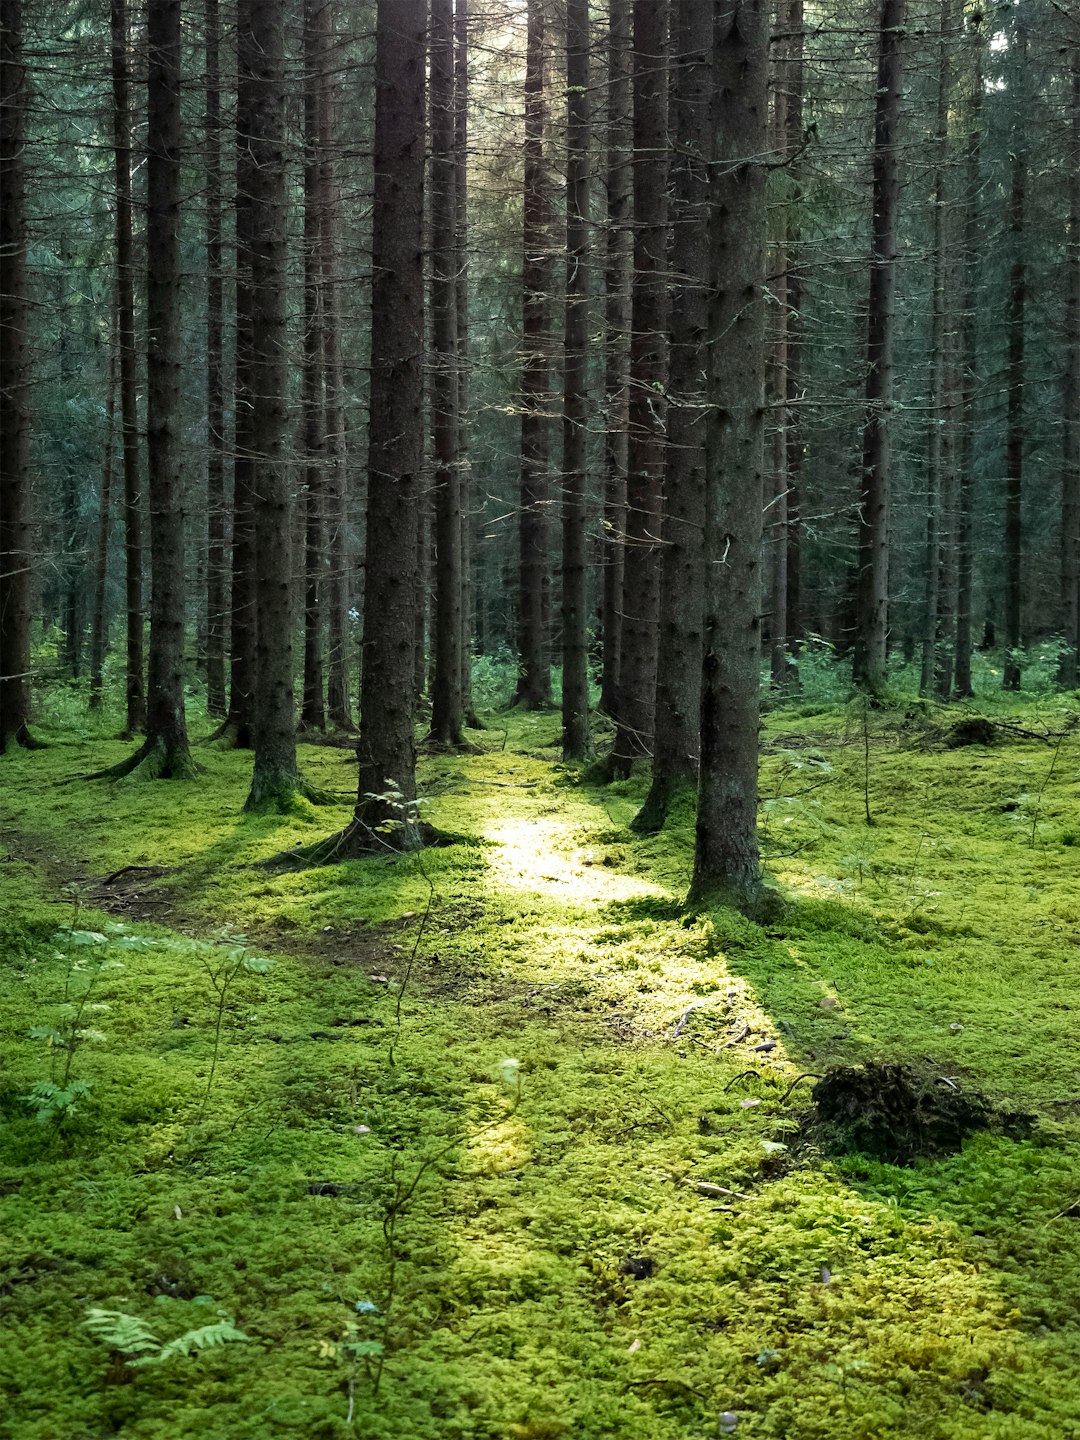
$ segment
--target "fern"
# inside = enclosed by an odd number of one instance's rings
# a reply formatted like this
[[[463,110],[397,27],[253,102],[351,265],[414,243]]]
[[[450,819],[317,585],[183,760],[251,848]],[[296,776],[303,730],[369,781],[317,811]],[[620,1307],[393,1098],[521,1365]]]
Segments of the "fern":
[[[92,1308],[87,1312],[85,1325],[95,1337],[121,1353],[132,1368],[142,1368],[165,1363],[177,1356],[190,1356],[230,1343],[247,1341],[247,1335],[235,1327],[229,1318],[189,1330],[164,1344],[141,1318],[121,1312]]]
[[[161,1341],[140,1318],[122,1312],[91,1308],[86,1314],[85,1325],[97,1339],[117,1350],[133,1355],[160,1352]]]
[[[236,1328],[229,1320],[224,1319],[216,1323],[190,1330],[164,1345],[156,1356],[133,1362],[142,1365],[165,1362],[175,1355],[186,1356],[234,1342],[245,1342],[248,1338],[245,1333]]]

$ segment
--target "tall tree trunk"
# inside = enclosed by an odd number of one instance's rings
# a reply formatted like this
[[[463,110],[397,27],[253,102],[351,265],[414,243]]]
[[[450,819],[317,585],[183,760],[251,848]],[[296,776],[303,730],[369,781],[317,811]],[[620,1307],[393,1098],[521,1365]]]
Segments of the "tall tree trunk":
[[[767,527],[766,531],[769,583],[768,624],[771,683],[781,689],[787,683],[788,543],[787,415],[788,305],[787,203],[782,199],[769,208],[776,214],[768,260],[772,297],[769,354],[767,369],[767,399],[771,423],[771,439],[768,461],[771,474],[771,492],[766,501]],[[781,0],[777,13],[778,28],[772,44],[772,83],[771,148],[775,164],[784,165],[789,134],[786,58],[790,40],[784,28],[785,6]]]
[[[651,789],[633,827],[646,834],[662,827],[673,796],[696,781],[699,747],[704,599],[705,451],[708,401],[703,364],[708,333],[710,109],[714,42],[712,8],[691,0],[678,0],[673,37],[672,164],[672,287],[668,400],[668,430],[654,748]]]
[[[106,613],[106,586],[108,563],[108,547],[111,518],[111,498],[115,443],[115,408],[117,380],[116,328],[114,310],[114,323],[111,334],[106,398],[105,437],[99,504],[90,640],[90,685],[89,704],[91,709],[100,709],[102,702],[103,667],[108,637],[108,625]]]
[[[1027,100],[1026,31],[1021,18],[1014,36],[1016,54],[1010,79],[1017,91],[1012,98],[1014,121],[1010,144],[1010,189],[1008,211],[1010,264],[1007,318],[1007,360],[1006,475],[1004,531],[1004,643],[1003,690],[1019,691],[1022,677],[1018,654],[1022,639],[1022,561],[1023,549],[1022,516],[1025,407],[1025,332],[1027,289],[1027,266],[1025,248],[1027,149],[1023,107]]]
[[[959,698],[969,698],[974,694],[971,671],[973,588],[973,539],[975,479],[975,426],[976,422],[979,284],[983,261],[980,201],[983,91],[983,62],[984,42],[981,17],[969,20],[968,45],[971,53],[966,121],[963,239],[962,314],[959,339],[961,378],[959,413],[957,548],[957,602],[954,659],[954,691]]]
[[[1062,466],[1062,518],[1061,555],[1063,632],[1065,644],[1059,679],[1068,688],[1076,688],[1080,680],[1077,661],[1080,656],[1080,34],[1072,39],[1070,58],[1069,213],[1066,252],[1065,363],[1062,394],[1064,424]]]
[[[468,75],[469,53],[468,0],[455,0],[454,17],[455,43],[454,61],[455,129],[455,282],[457,347],[457,452],[460,481],[462,521],[462,636],[461,661],[462,710],[468,728],[483,728],[474,708],[472,697],[472,667],[476,622],[476,585],[473,570],[475,515],[469,445],[471,419],[469,409],[469,364],[468,169]]]
[[[858,552],[858,611],[853,658],[853,676],[857,684],[873,694],[880,694],[886,685],[889,562],[890,422],[893,382],[894,306],[899,194],[898,142],[906,0],[881,0],[874,135],[870,274],[868,304],[866,366],[866,419],[864,424]]]
[[[802,319],[803,287],[800,250],[802,194],[795,158],[804,142],[804,19],[803,0],[785,0],[782,13],[785,36],[785,59],[782,82],[785,88],[786,153],[791,187],[790,202],[785,211],[786,301],[784,312],[786,375],[785,439],[786,445],[786,613],[784,629],[788,654],[786,676],[788,685],[798,685],[798,652],[803,633],[801,598],[801,485],[803,454],[802,408]]]
[[[253,78],[245,66],[238,65],[236,104],[235,250],[236,258],[235,311],[233,490],[230,623],[229,708],[218,736],[239,748],[252,748],[256,679],[257,613],[255,595],[255,536],[254,531],[255,471],[252,428],[254,395],[252,322],[253,178],[254,161],[249,140],[255,120],[256,93]],[[237,34],[250,33],[252,0],[237,0]]]
[[[138,751],[106,774],[117,777],[139,769],[147,778],[190,779],[197,771],[189,751],[184,702],[185,514],[181,467],[180,323],[183,303],[179,252],[182,121],[180,96],[181,0],[148,0],[147,247],[147,464],[150,511],[151,601],[146,740]]]
[[[620,666],[628,443],[629,353],[633,262],[632,213],[633,77],[631,0],[609,0],[606,187],[607,191],[605,294],[605,408],[603,590],[602,608],[603,658],[600,707],[607,716],[616,716]]]
[[[709,311],[709,459],[706,498],[706,612],[702,691],[700,776],[691,900],[696,904],[721,902],[752,910],[759,902],[761,883],[757,827],[762,511],[764,455],[764,390],[765,168],[768,122],[768,0],[727,0],[717,16],[714,83],[717,154],[715,158],[710,239],[715,277]]]
[[[115,193],[115,238],[118,308],[118,346],[124,499],[126,645],[126,732],[129,737],[146,729],[143,628],[142,495],[140,471],[137,388],[132,217],[130,72],[126,0],[111,0],[111,51]]]
[[[303,677],[300,719],[301,729],[320,731],[325,728],[322,631],[322,605],[324,553],[323,496],[325,426],[322,331],[326,321],[322,283],[321,225],[324,190],[321,173],[319,108],[323,90],[320,69],[327,59],[322,23],[327,0],[306,0],[304,12],[304,136],[303,303],[304,309],[302,399],[304,470],[303,505],[304,534]]]
[[[562,743],[564,760],[584,760],[590,752],[586,574],[586,501],[589,399],[587,362],[589,317],[588,273],[589,261],[589,45],[588,0],[567,0],[567,107],[566,258],[562,478]]]
[[[238,32],[238,62],[253,88],[252,124],[248,133],[251,243],[252,453],[256,469],[255,504],[256,692],[254,718],[254,762],[251,787],[245,806],[247,810],[286,809],[298,793],[310,794],[297,769],[293,679],[293,620],[291,600],[290,509],[284,446],[287,417],[286,318],[287,248],[284,137],[284,20],[282,0],[254,0],[247,22]]]
[[[29,745],[30,593],[32,542],[30,507],[29,438],[30,351],[28,341],[29,300],[26,274],[25,137],[28,91],[23,54],[23,0],[0,0],[0,754],[11,744]]]
[[[525,99],[521,409],[518,635],[519,680],[514,701],[534,710],[551,704],[550,665],[546,622],[548,465],[549,461],[549,319],[551,264],[550,207],[544,153],[547,118],[543,0],[528,0]]]
[[[461,477],[457,451],[458,427],[456,256],[455,194],[457,177],[454,84],[455,66],[453,0],[431,0],[430,63],[432,320],[432,358],[430,394],[433,445],[436,560],[431,741],[441,747],[457,747],[463,743],[462,663],[461,650],[463,631]]]
[[[341,302],[337,252],[340,199],[335,153],[336,133],[333,74],[334,18],[331,0],[322,9],[324,54],[319,71],[321,89],[319,109],[321,182],[323,189],[320,235],[322,267],[325,424],[328,461],[324,476],[328,563],[324,603],[327,621],[327,713],[330,723],[339,730],[352,730],[346,637],[349,551],[348,542],[347,462],[343,400],[344,386],[341,347]]]
[[[205,0],[204,24],[205,68],[207,331],[207,484],[206,637],[207,706],[209,715],[222,718],[226,712],[225,670],[224,661],[226,610],[225,591],[226,573],[224,388],[223,381],[223,310],[220,30],[219,0]]]
[[[426,835],[415,809],[414,670],[418,527],[423,467],[423,365],[424,345],[423,204],[425,145],[425,0],[378,0],[376,27],[372,324],[364,629],[357,808],[350,827],[324,847],[327,855],[417,849]]]
[[[633,17],[633,189],[634,245],[630,377],[626,547],[624,562],[619,692],[616,735],[606,769],[611,777],[627,777],[635,760],[652,754],[658,641],[662,493],[665,456],[663,398],[667,375],[667,86],[667,0],[634,0]]]
[[[939,668],[941,579],[944,521],[943,517],[946,396],[948,381],[947,357],[946,277],[951,258],[947,252],[948,117],[951,85],[949,14],[949,0],[941,1],[931,203],[931,294],[930,345],[928,385],[926,547],[920,694],[927,696],[933,693]]]

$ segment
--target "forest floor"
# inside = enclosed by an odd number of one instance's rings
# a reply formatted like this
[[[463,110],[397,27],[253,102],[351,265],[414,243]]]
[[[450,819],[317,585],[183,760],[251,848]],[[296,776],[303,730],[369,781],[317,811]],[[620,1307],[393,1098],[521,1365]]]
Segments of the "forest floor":
[[[727,912],[685,914],[693,829],[688,810],[652,840],[629,833],[642,784],[594,788],[558,765],[554,715],[493,717],[475,756],[426,758],[420,775],[431,818],[461,841],[423,856],[276,874],[251,863],[329,833],[346,819],[356,769],[347,750],[304,745],[302,765],[343,804],[274,818],[241,815],[251,757],[200,746],[204,774],[190,783],[62,782],[122,757],[130,748],[92,732],[5,760],[0,797],[0,1318],[0,1434],[7,1440],[365,1437],[369,1440],[694,1440],[708,1438],[1054,1440],[1080,1436],[1080,746],[1073,699],[998,711],[997,744],[948,750],[939,721],[921,710],[793,709],[772,712],[764,736],[762,823],[770,878],[791,904],[767,929]],[[807,1128],[813,1072],[870,1059],[905,1060],[1035,1118],[1027,1139],[981,1132],[953,1154],[899,1166],[856,1153],[829,1158]],[[248,1339],[134,1368],[84,1324],[94,1307],[137,1317],[163,1342],[227,1316]]]

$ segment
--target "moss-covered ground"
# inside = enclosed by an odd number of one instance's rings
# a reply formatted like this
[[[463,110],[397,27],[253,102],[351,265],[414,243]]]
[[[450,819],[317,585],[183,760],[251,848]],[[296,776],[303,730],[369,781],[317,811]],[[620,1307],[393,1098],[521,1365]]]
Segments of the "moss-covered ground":
[[[345,821],[356,771],[346,750],[304,746],[305,772],[344,803],[278,817],[242,815],[251,757],[201,746],[195,782],[61,782],[116,761],[131,748],[93,733],[4,759],[0,785],[0,1104],[0,1434],[13,1440],[365,1437],[375,1440],[693,1440],[725,1434],[793,1440],[1051,1440],[1080,1435],[1080,846],[1080,737],[1063,700],[997,717],[1049,740],[1001,729],[997,745],[949,750],[921,711],[776,710],[764,735],[762,826],[771,880],[792,902],[767,928],[728,913],[684,914],[692,835],[689,812],[652,840],[629,833],[642,783],[597,790],[557,765],[555,716],[497,718],[473,756],[427,758],[420,777],[433,821],[463,840],[422,856],[278,874],[252,863],[323,836]],[[864,1058],[908,1059],[1037,1117],[1030,1139],[978,1135],[958,1154],[905,1167],[820,1155],[800,1131],[813,1071]],[[248,1341],[132,1370],[84,1325],[94,1306],[140,1317],[165,1340],[226,1313]],[[61,1078],[69,1056],[27,1031],[66,1024],[61,1004],[98,974],[69,1077],[90,1085],[71,1116],[39,1122],[26,1100],[35,1082]],[[241,956],[274,959],[265,973],[235,967]]]

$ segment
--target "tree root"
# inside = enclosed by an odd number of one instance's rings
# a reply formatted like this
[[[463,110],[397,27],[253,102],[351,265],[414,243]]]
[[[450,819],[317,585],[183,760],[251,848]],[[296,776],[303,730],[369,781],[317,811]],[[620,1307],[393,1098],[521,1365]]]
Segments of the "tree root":
[[[132,755],[115,765],[96,772],[85,773],[72,777],[73,780],[117,780],[133,777],[139,780],[188,780],[196,778],[200,771],[187,748],[167,746],[161,739],[148,737]]]

